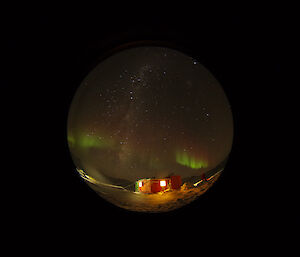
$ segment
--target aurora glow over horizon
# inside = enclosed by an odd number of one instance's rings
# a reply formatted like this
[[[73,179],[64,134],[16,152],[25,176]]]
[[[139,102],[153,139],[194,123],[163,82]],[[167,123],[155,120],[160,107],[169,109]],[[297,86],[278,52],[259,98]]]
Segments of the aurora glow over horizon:
[[[191,167],[189,168],[196,169],[205,168],[208,166],[206,162],[205,161],[195,157],[191,156],[185,152],[177,152],[176,155],[176,162],[184,166]]]
[[[139,178],[164,177],[172,173],[187,177],[201,174],[214,168],[228,157],[231,149],[233,134],[233,127],[232,116],[229,104],[223,91],[217,80],[200,64],[194,59],[175,50],[167,48],[147,46],[127,49],[113,55],[103,61],[90,72],[78,89],[73,99],[68,118],[68,142],[73,159],[77,168],[83,170],[90,176],[99,180],[109,177],[134,181]]]
[[[107,137],[100,137],[82,134],[78,136],[77,136],[75,141],[75,137],[70,135],[68,137],[68,141],[69,145],[71,148],[78,147],[82,149],[97,148],[107,148],[112,147],[113,143],[113,141],[112,140],[108,140]]]

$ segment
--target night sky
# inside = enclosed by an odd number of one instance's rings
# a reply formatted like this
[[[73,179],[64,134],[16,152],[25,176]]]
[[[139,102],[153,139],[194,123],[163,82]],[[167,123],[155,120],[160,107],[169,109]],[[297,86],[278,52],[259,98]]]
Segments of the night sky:
[[[77,167],[84,170],[92,177],[104,182],[105,178],[101,175],[134,181],[139,178],[154,177],[165,177],[172,173],[187,177],[200,174],[214,168],[221,162],[227,158],[231,148],[233,137],[233,126],[231,110],[225,94],[217,80],[196,60],[178,51],[169,48],[149,46],[142,46],[123,50],[114,54],[100,63],[83,81],[75,95],[69,112],[68,129],[68,140],[73,159]]]

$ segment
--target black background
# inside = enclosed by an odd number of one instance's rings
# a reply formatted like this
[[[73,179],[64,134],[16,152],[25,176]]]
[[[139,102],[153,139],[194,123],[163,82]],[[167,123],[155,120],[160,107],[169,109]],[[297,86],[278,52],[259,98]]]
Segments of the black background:
[[[99,249],[113,242],[116,248],[131,247],[128,251],[133,255],[138,247],[161,245],[169,245],[181,251],[206,248],[204,241],[212,243],[217,241],[265,245],[265,235],[278,232],[278,227],[285,218],[282,204],[278,209],[275,203],[283,196],[270,188],[278,168],[272,165],[274,159],[279,158],[280,154],[272,155],[274,137],[272,128],[281,108],[275,97],[284,80],[283,69],[287,38],[285,15],[282,10],[255,11],[214,9],[196,8],[178,9],[156,7],[149,9],[150,2],[140,6],[120,7],[85,8],[76,10],[43,7],[33,10],[8,11],[2,18],[3,35],[2,60],[3,64],[1,80],[3,90],[2,100],[5,122],[3,136],[6,152],[4,168],[11,171],[5,176],[10,188],[9,197],[17,190],[17,195],[9,204],[8,216],[19,221],[15,232],[30,231],[43,241],[50,242],[51,247],[74,236],[73,243]],[[227,166],[220,179],[209,191],[196,201],[180,209],[168,213],[156,214],[135,213],[118,208],[102,199],[85,184],[76,173],[67,147],[66,126],[68,111],[73,96],[81,81],[102,56],[112,49],[126,43],[141,40],[161,40],[179,46],[208,68],[221,83],[231,104],[234,121],[234,139],[232,151]],[[90,243],[92,238],[99,244]],[[132,244],[125,243],[128,238]],[[99,238],[104,235],[106,240]]]

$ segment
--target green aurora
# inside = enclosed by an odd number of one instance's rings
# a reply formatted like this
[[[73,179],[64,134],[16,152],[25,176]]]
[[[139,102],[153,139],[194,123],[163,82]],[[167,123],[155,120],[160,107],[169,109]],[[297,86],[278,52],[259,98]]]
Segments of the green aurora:
[[[114,141],[104,137],[99,137],[97,136],[87,135],[82,134],[75,139],[75,137],[71,135],[68,135],[68,142],[70,147],[78,147],[83,149],[94,148],[98,148],[102,149],[111,148],[113,147]]]
[[[195,169],[205,168],[209,165],[205,161],[191,156],[186,152],[178,151],[176,153],[176,162],[184,166],[186,166],[190,168]]]
[[[82,149],[96,148],[101,149],[109,149],[107,148],[113,149],[114,147],[114,141],[109,139],[105,137],[101,137],[90,135],[81,134],[75,138],[74,136],[70,135],[68,135],[68,141],[69,145],[71,148],[78,147]],[[177,151],[176,154],[175,160],[178,164],[194,169],[206,168],[208,165],[206,161],[192,156],[186,152],[182,151]],[[157,166],[157,160],[153,157],[150,162],[152,167],[153,166]]]

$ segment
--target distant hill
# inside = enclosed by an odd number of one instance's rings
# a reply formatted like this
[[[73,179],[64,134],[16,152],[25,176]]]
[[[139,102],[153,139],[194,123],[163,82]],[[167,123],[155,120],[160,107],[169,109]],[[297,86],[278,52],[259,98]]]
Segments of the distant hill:
[[[116,178],[105,175],[102,175],[114,185],[125,187],[129,186],[130,185],[135,183],[135,181],[131,181],[124,179]]]

